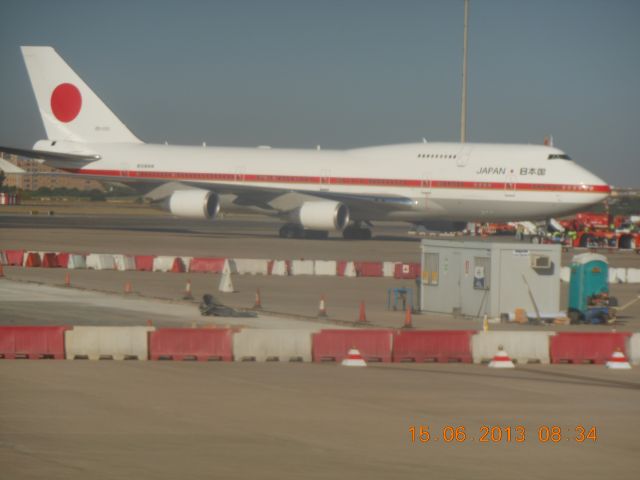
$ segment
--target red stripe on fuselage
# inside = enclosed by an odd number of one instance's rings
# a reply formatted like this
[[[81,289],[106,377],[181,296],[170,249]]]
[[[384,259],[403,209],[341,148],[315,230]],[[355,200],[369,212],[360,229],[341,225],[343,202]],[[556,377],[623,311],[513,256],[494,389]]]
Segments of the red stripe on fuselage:
[[[206,181],[213,182],[218,181],[244,183],[278,183],[320,185],[335,185],[420,188],[491,190],[500,190],[511,189],[519,191],[603,193],[610,194],[610,185],[592,185],[568,184],[491,182],[443,180],[397,179],[365,178],[361,177],[330,177],[287,175],[255,174],[209,173],[179,172],[141,171],[100,170],[88,169],[64,169],[71,173],[133,179],[137,178],[173,181]]]

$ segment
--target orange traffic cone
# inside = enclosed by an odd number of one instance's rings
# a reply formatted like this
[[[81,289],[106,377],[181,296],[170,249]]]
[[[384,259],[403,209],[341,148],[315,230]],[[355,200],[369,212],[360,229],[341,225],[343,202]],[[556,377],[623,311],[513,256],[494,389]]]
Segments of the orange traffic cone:
[[[66,272],[65,277],[64,286],[67,287],[71,287],[71,282],[70,273],[68,272]]]
[[[496,368],[513,368],[515,367],[513,362],[510,358],[506,351],[504,351],[501,344],[498,348],[498,352],[494,356],[492,360],[489,364],[489,367]]]
[[[319,303],[318,317],[328,317],[327,313],[325,300],[325,296],[323,295],[322,294]]]
[[[354,347],[349,350],[347,356],[342,360],[341,364],[344,366],[362,367],[366,367],[366,363],[364,359],[359,350]]]
[[[412,321],[412,313],[411,308],[408,304],[405,313],[405,317],[404,324],[402,328],[406,329],[410,329],[413,328]]]
[[[187,280],[183,297],[184,300],[192,300],[193,298],[191,288],[191,281],[189,280]]]
[[[257,287],[255,295],[255,299],[253,309],[256,310],[260,310],[262,309],[261,298],[260,289],[258,288]]]
[[[365,307],[365,302],[363,301],[361,301],[360,305],[358,322],[361,323],[368,323],[367,321]]]
[[[630,364],[623,353],[619,347],[613,353],[610,359],[606,362],[606,367],[612,369],[632,369]]]
[[[127,294],[131,294],[133,290],[132,291],[132,286],[131,281],[126,281],[124,287],[124,293]]]

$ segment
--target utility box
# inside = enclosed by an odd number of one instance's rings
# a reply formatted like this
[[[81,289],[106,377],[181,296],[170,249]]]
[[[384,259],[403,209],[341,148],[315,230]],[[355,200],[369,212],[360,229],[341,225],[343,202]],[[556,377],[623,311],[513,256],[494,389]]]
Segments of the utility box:
[[[421,244],[422,259],[420,307],[422,311],[454,314],[475,317],[487,315],[492,318],[498,317],[503,313],[513,313],[517,307],[524,309],[531,318],[536,316],[532,295],[541,315],[557,315],[560,304],[561,245],[552,245],[494,242],[460,241],[447,241],[424,239]]]

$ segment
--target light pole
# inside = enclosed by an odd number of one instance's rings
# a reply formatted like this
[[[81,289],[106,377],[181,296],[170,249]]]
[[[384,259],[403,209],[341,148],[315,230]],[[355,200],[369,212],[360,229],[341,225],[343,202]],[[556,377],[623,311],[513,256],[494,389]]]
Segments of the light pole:
[[[467,67],[468,45],[468,16],[469,0],[464,0],[464,13],[463,48],[462,86],[461,107],[460,134],[460,139],[461,143],[466,143],[467,101]]]

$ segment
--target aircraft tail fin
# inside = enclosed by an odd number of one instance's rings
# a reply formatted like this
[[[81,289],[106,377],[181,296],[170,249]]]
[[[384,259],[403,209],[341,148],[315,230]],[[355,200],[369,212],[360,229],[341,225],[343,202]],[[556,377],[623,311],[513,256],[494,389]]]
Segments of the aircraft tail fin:
[[[51,46],[23,46],[21,49],[47,135],[49,140],[64,140],[76,142],[107,143],[121,142],[128,143],[142,143],[115,115],[69,66]]]

